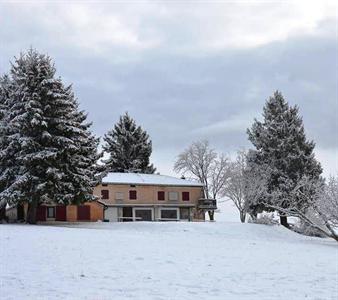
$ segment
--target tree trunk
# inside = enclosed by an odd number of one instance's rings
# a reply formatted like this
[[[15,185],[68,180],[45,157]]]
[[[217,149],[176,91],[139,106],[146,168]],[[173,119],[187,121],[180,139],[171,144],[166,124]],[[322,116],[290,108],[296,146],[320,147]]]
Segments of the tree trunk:
[[[28,208],[26,220],[26,223],[31,224],[36,224],[36,219],[37,205],[37,201],[33,200],[33,201],[29,203]]]
[[[326,227],[331,233],[332,234],[328,237],[334,238],[333,239],[338,242],[338,234],[337,234],[335,229],[331,227],[331,225],[326,222]]]
[[[213,210],[209,210],[208,213],[210,221],[214,221],[214,211]]]
[[[251,218],[251,219],[254,223],[257,219],[257,213],[255,212],[250,212],[249,214]]]
[[[240,211],[240,219],[241,223],[244,223],[245,221],[246,213],[245,213],[242,211]]]
[[[289,225],[287,220],[287,216],[283,215],[281,215],[280,218],[280,224],[286,227],[287,228],[289,228]]]
[[[0,208],[0,222],[1,224],[4,220],[5,221],[7,222],[8,220],[6,216],[6,205],[5,205],[1,207]]]

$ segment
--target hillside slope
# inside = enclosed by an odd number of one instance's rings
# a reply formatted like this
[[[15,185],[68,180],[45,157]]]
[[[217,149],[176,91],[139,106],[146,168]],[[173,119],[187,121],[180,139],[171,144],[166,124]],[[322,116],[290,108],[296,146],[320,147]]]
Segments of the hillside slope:
[[[82,224],[71,227],[14,225],[0,225],[0,256],[4,259],[0,276],[0,299],[248,299],[338,299],[338,290],[336,286],[338,276],[337,262],[338,248],[335,242],[325,239],[304,237],[278,226],[269,227],[262,224],[216,223],[108,223]]]

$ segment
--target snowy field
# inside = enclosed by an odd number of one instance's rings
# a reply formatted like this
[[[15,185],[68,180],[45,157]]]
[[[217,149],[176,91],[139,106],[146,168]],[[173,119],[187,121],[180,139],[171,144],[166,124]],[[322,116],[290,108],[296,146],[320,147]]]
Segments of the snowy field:
[[[309,238],[289,231],[279,226],[269,226],[231,222],[199,223],[185,223],[93,223],[81,224],[69,227],[16,225],[0,225],[0,252],[1,261],[0,282],[0,299],[176,299],[334,299],[338,299],[338,265],[338,246],[336,242],[327,239]]]

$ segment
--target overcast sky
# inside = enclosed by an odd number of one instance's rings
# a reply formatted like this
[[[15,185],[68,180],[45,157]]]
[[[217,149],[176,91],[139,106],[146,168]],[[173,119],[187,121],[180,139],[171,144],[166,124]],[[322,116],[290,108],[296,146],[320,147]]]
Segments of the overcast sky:
[[[193,141],[207,138],[213,147],[219,151],[231,154],[239,148],[250,148],[245,132],[255,117],[260,118],[264,102],[278,88],[290,103],[299,105],[308,137],[316,142],[316,155],[324,167],[324,175],[338,174],[338,22],[336,1],[327,2],[318,0],[312,1],[150,1],[91,2],[87,1],[75,2],[0,2],[0,73],[7,72],[13,57],[31,46],[49,55],[54,59],[58,74],[67,83],[71,83],[82,108],[88,112],[95,134],[102,136],[126,110],[151,136],[153,143],[152,161],[162,174],[174,174],[172,170],[175,157]]]

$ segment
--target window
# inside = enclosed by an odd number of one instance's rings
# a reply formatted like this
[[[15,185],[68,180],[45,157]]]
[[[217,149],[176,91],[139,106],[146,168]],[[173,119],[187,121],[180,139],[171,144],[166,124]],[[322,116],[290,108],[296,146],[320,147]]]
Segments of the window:
[[[129,191],[129,199],[132,200],[136,200],[137,198],[137,191],[133,190]]]
[[[177,201],[179,200],[179,196],[178,192],[169,192],[168,197],[170,201]]]
[[[115,199],[118,200],[123,200],[124,198],[124,193],[122,192],[116,192],[115,195]]]
[[[190,200],[190,196],[189,192],[182,192],[182,200],[185,201],[189,201]]]
[[[142,208],[134,208],[134,213],[136,222],[137,221],[152,221],[153,219],[153,211],[152,209]]]
[[[130,187],[136,187],[136,185],[131,184]]]
[[[109,199],[109,190],[101,190],[101,198],[104,199]]]
[[[122,217],[123,215],[122,221],[125,222],[133,221],[133,216],[132,207],[123,207],[122,212]]]
[[[47,207],[47,218],[55,218],[55,207]]]
[[[163,220],[170,219],[177,220],[178,218],[178,209],[176,208],[171,208],[173,209],[166,208],[168,209],[161,209],[161,219]]]
[[[164,201],[165,199],[165,192],[163,191],[158,191],[158,200],[160,201]]]
[[[104,187],[108,186],[108,184],[104,183],[102,183],[103,188]]]

